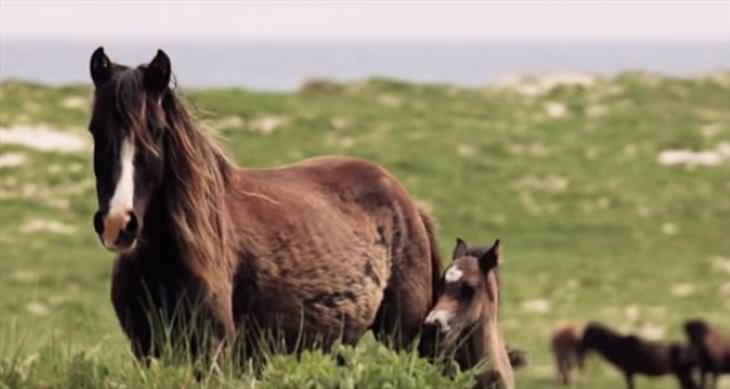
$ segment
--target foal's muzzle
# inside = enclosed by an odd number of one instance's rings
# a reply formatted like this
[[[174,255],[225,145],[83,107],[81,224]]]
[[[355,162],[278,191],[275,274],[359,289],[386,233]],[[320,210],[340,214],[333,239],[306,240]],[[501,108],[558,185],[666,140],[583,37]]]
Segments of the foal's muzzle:
[[[448,311],[438,309],[440,310],[432,310],[427,316],[424,323],[429,326],[433,326],[438,332],[443,334],[448,333],[451,329],[450,321],[453,315]]]
[[[108,250],[120,253],[130,252],[134,247],[139,233],[139,224],[138,219],[133,211],[119,212],[110,213],[108,210],[100,210],[95,213],[93,220],[93,225],[103,244]]]

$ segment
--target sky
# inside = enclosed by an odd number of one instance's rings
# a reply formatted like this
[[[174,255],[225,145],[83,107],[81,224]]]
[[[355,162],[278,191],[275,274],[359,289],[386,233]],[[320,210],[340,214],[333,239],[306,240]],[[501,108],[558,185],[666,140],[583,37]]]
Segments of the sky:
[[[559,40],[582,41],[651,41],[674,42],[730,41],[730,0],[710,1],[566,1],[420,2],[416,1],[384,2],[334,2],[152,1],[106,1],[96,0],[74,1],[36,1],[0,0],[0,39],[49,38],[60,40],[93,40],[114,38],[132,40],[156,38],[174,40],[239,39],[274,39],[337,40],[360,39],[390,40],[480,40],[551,41]]]

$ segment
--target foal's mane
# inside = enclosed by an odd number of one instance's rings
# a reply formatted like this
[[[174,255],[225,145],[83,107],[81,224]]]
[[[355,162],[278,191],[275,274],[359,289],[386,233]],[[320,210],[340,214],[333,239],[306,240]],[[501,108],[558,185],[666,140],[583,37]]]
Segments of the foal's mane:
[[[214,291],[222,286],[219,278],[211,273],[212,269],[224,269],[232,272],[233,254],[229,239],[229,222],[225,207],[225,196],[231,182],[235,167],[214,139],[213,135],[200,128],[193,114],[173,88],[167,88],[159,95],[151,95],[144,90],[143,79],[145,66],[119,72],[112,79],[117,113],[128,129],[145,149],[163,159],[165,168],[161,194],[172,232],[178,246],[179,255],[190,270]]]

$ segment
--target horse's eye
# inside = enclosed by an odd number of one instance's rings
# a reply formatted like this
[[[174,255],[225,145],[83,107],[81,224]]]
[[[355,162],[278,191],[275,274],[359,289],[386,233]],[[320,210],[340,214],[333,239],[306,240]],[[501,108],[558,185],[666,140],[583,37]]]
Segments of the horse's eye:
[[[474,289],[475,288],[470,285],[466,284],[462,284],[460,288],[460,294],[462,299],[466,300],[470,300],[473,296],[475,291]]]

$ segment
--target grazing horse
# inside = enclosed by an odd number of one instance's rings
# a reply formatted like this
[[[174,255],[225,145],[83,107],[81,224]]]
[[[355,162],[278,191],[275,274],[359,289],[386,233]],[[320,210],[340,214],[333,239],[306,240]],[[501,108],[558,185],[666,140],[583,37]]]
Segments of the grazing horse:
[[[434,326],[436,334],[436,348],[433,352],[454,358],[462,369],[471,368],[484,361],[489,362],[489,369],[477,378],[477,388],[488,388],[495,385],[510,389],[515,388],[512,366],[501,334],[498,328],[498,320],[500,304],[500,294],[497,267],[500,261],[500,243],[498,239],[491,247],[469,247],[462,239],[458,239],[453,254],[453,262],[448,268],[441,281],[440,294],[425,321],[426,326]]]
[[[585,352],[594,351],[598,353],[615,367],[623,372],[628,389],[635,389],[633,375],[640,374],[651,376],[658,376],[672,374],[677,378],[682,389],[696,389],[697,385],[692,378],[692,369],[696,363],[693,352],[689,346],[676,343],[668,344],[643,340],[633,335],[621,335],[601,324],[593,322],[586,325],[581,342],[581,347]]]
[[[398,180],[381,166],[362,160],[337,156],[311,159],[276,169],[247,169],[236,167],[209,135],[202,131],[171,84],[171,59],[161,49],[149,64],[129,67],[111,62],[100,47],[91,56],[90,68],[95,90],[90,129],[94,142],[94,168],[99,207],[92,222],[105,248],[119,254],[114,265],[111,296],[120,323],[138,357],[156,356],[161,352],[149,315],[168,310],[163,319],[171,321],[170,338],[184,339],[183,328],[204,329],[213,341],[198,347],[224,346],[231,339],[244,339],[245,344],[256,342],[253,335],[276,334],[277,344],[292,352],[302,347],[328,347],[335,341],[353,344],[369,329],[404,346],[416,337],[432,303],[441,267],[431,224]],[[188,338],[195,340],[202,336],[196,332]]]
[[[716,329],[712,327],[706,322],[702,320],[694,319],[686,322],[684,328],[687,336],[690,342],[697,353],[699,358],[700,375],[700,386],[705,389],[708,375],[711,377],[710,388],[717,388],[717,376],[722,373],[730,373],[730,338],[723,335]]]
[[[571,381],[571,372],[575,366],[582,370],[583,364],[583,355],[581,347],[581,330],[577,324],[569,323],[558,327],[553,332],[551,338],[551,348],[556,364],[557,382],[563,385],[569,385]]]

